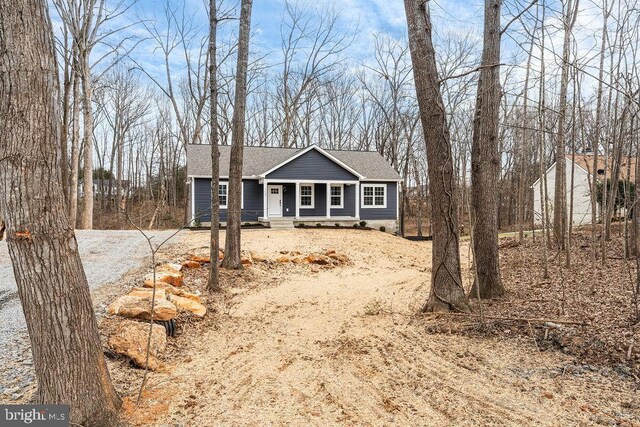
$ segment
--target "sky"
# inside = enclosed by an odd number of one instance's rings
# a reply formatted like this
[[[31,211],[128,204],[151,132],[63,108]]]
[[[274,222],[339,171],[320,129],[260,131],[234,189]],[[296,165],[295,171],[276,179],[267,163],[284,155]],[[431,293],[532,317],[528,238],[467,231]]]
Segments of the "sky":
[[[346,53],[350,65],[356,68],[370,61],[373,56],[373,38],[376,33],[386,33],[397,39],[406,38],[406,22],[402,0],[297,0],[302,7],[313,9],[320,16],[334,9],[339,15],[338,31],[346,32],[353,35],[353,40]],[[253,54],[263,56],[270,62],[276,62],[281,52],[281,24],[285,9],[285,0],[254,0],[252,14],[252,29],[251,50]],[[447,33],[471,34],[479,38],[482,31],[482,0],[431,0],[434,31],[436,35]],[[127,14],[112,22],[110,27],[123,26],[132,21],[142,21],[148,26],[155,26],[161,29],[165,28],[163,10],[166,0],[138,0]],[[169,0],[172,8],[184,3],[186,16],[194,29],[204,35],[208,32],[208,0]],[[151,41],[142,41],[131,55],[143,66],[159,76],[163,73],[162,57]],[[222,43],[232,39],[231,33],[237,32],[237,20],[226,20],[221,25],[219,39]],[[133,35],[139,38],[146,38],[148,34],[143,25],[136,25],[119,34]],[[227,10],[237,5],[239,0],[224,0],[220,9]],[[95,50],[93,57],[100,57],[106,48],[98,46]],[[52,11],[52,19],[55,27],[60,27],[60,21]],[[231,14],[237,17],[235,9]]]

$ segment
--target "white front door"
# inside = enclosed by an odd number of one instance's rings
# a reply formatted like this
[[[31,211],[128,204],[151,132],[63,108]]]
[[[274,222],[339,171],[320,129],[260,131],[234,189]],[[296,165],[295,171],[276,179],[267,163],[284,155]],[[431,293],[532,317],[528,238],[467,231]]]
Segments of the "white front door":
[[[282,185],[268,185],[267,189],[268,193],[267,197],[268,203],[268,217],[283,217],[282,208],[282,191],[283,193]]]

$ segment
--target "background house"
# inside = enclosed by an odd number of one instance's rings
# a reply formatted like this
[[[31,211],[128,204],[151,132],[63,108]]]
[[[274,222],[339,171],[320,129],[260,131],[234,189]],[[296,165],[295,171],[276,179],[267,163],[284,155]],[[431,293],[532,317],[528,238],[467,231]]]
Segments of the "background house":
[[[590,223],[592,219],[592,194],[597,194],[591,191],[592,182],[593,162],[594,158],[593,154],[576,154],[574,164],[571,153],[565,156],[566,169],[567,211],[568,213],[571,193],[573,191],[573,223],[578,225]],[[547,183],[547,204],[549,211],[549,218],[553,220],[553,204],[555,193],[556,162],[545,172]],[[636,157],[627,157],[622,160],[620,167],[620,180],[635,180]],[[541,223],[542,217],[542,198],[540,188],[540,177],[532,186],[534,197],[534,213],[535,223]],[[612,167],[611,160],[605,169],[605,156],[599,155],[596,173],[600,182],[604,181],[605,174],[610,179]],[[575,164],[573,182],[573,189],[571,189],[571,171]],[[600,218],[600,205],[597,209]]]

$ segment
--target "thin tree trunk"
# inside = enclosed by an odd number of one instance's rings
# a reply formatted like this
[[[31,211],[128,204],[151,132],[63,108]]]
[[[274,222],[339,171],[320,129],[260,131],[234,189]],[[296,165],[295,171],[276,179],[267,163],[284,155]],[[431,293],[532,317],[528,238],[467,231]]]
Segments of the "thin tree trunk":
[[[569,75],[569,66],[572,32],[577,16],[579,0],[567,0],[563,17],[564,37],[561,72],[558,127],[556,142],[556,166],[554,200],[554,232],[557,246],[560,250],[564,250],[566,245],[567,211],[566,176],[566,132],[565,128],[567,108],[567,91]]]
[[[459,250],[459,236],[453,165],[449,130],[440,87],[432,38],[432,26],[427,1],[404,0],[414,78],[418,102],[426,145],[431,202],[431,215],[433,235],[432,275],[430,296],[422,311],[471,311],[462,285]]]
[[[83,156],[83,209],[81,215],[80,229],[93,229],[93,209],[94,203],[93,180],[93,117],[91,100],[92,98],[92,92],[91,73],[87,58],[81,58],[81,63],[83,119],[83,147],[84,151]]]
[[[471,290],[471,295],[477,295],[481,298],[496,298],[504,295],[505,291],[501,281],[499,265],[498,240],[498,198],[499,190],[497,182],[501,163],[499,152],[498,132],[500,100],[502,96],[500,81],[500,52],[501,30],[500,17],[502,0],[485,0],[484,44],[476,105],[472,145],[472,189],[471,193],[474,254],[474,265],[476,272],[474,284]]]
[[[219,265],[218,256],[220,247],[219,238],[220,215],[219,184],[220,169],[218,131],[218,93],[217,70],[217,26],[218,22],[217,17],[216,0],[210,0],[210,26],[209,47],[210,111],[210,134],[212,173],[211,192],[211,224],[210,247],[210,271],[208,285],[208,289],[214,291],[220,289],[219,278]]]
[[[112,385],[102,351],[88,284],[77,249],[78,245],[65,209],[59,151],[60,147],[58,91],[58,80],[52,29],[45,1],[21,0],[0,0],[0,113],[3,123],[0,133],[0,186],[0,208],[7,223],[8,247],[13,264],[16,281],[30,337],[38,388],[35,400],[40,404],[71,404],[71,423],[89,426],[111,426],[119,424],[117,417],[120,401]]]
[[[238,45],[234,111],[232,122],[232,142],[230,158],[228,198],[228,214],[223,267],[229,269],[242,269],[241,256],[241,225],[242,179],[243,152],[245,125],[245,117],[247,90],[247,77],[252,0],[242,0],[241,4],[240,25]]]
[[[79,102],[80,86],[80,81],[77,70],[77,59],[74,58],[72,69],[72,77],[73,81],[72,86],[73,97],[72,114],[72,127],[71,150],[71,177],[70,181],[68,211],[70,223],[73,229],[77,226],[78,198],[80,157],[80,135],[79,126],[80,106]]]

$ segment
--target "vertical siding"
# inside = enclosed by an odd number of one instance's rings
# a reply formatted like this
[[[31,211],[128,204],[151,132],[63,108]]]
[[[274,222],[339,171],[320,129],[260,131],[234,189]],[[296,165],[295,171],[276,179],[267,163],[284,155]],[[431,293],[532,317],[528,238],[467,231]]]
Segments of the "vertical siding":
[[[289,179],[312,180],[357,180],[357,177],[316,150],[313,149],[284,165],[278,169],[267,175],[266,179]]]
[[[360,191],[362,192],[362,186],[366,184],[386,184],[386,208],[366,208],[362,207],[362,196],[360,201],[361,205],[360,210],[360,218],[364,220],[397,220],[397,182],[375,182],[361,182],[361,187]]]
[[[259,217],[263,216],[263,193],[262,191],[263,185],[259,184],[258,180],[243,180],[243,207],[241,215],[242,221],[257,221]],[[211,197],[211,179],[205,178],[195,178],[194,183],[194,193],[195,215],[199,217],[201,222],[211,222],[211,217],[210,203]],[[226,222],[227,218],[227,209],[220,209],[220,217],[222,222]]]

